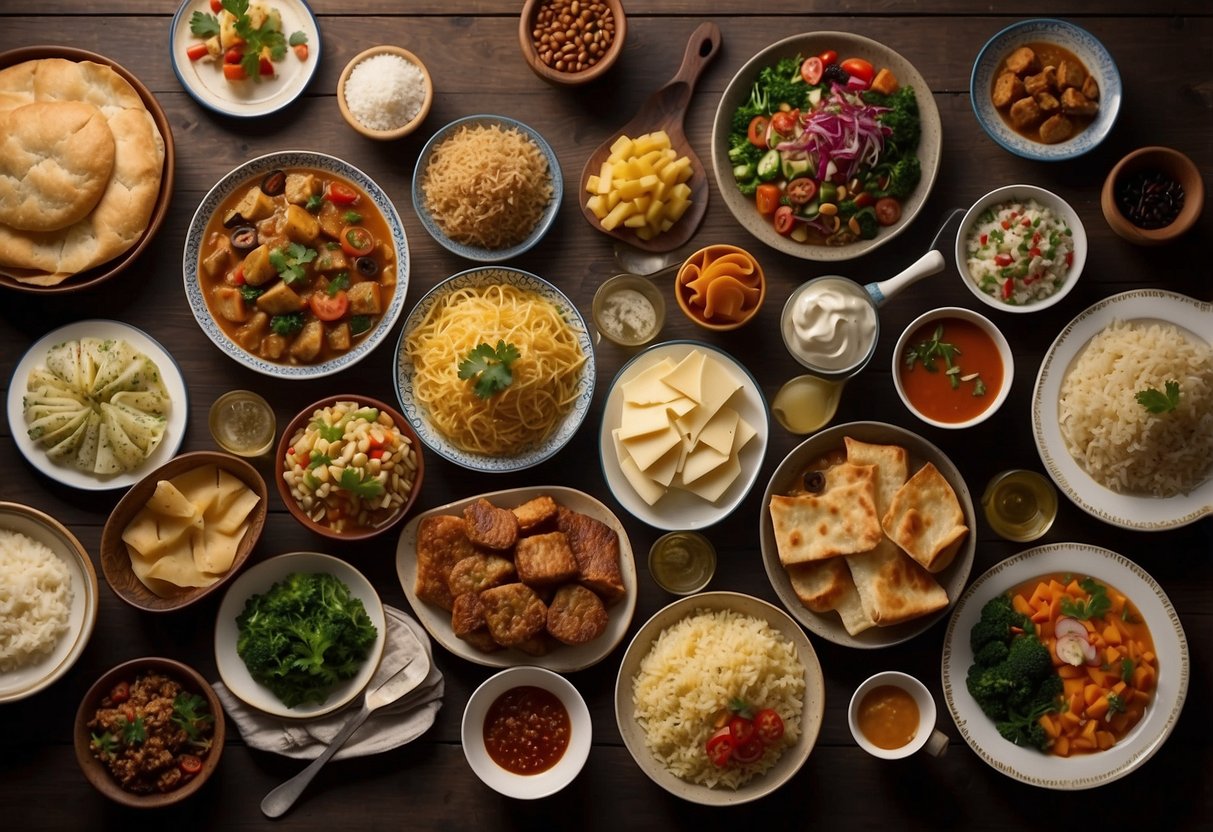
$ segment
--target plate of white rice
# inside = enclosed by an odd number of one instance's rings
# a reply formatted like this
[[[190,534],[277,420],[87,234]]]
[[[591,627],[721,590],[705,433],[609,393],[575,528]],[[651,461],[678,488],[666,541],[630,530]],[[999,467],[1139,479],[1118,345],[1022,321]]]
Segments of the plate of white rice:
[[[1161,531],[1186,525],[1213,513],[1213,347],[1206,338],[1213,329],[1213,305],[1179,294],[1160,290],[1140,289],[1114,295],[1090,307],[1067,325],[1051,346],[1041,366],[1035,386],[1032,410],[1034,436],[1044,465],[1062,492],[1084,511],[1115,526],[1144,531]]]
[[[686,597],[662,609],[643,625],[627,649],[615,685],[615,714],[624,743],[640,767],[656,784],[682,799],[705,805],[735,805],[755,800],[777,790],[803,766],[818,736],[824,713],[824,680],[818,659],[804,631],[782,610],[751,596],[728,592],[715,592]],[[755,709],[772,708],[783,718],[784,735],[753,762],[716,767],[708,758],[705,744],[714,731],[717,715],[738,698]]]
[[[80,542],[62,524],[40,511],[17,503],[0,502],[0,704],[26,698],[52,684],[69,670],[83,652],[92,633],[97,614],[98,584],[94,567]]]

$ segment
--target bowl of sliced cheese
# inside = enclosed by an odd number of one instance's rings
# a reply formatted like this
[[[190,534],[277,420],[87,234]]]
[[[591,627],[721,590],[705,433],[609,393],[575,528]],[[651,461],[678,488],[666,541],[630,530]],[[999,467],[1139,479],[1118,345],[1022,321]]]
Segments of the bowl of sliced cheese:
[[[267,515],[268,494],[265,480],[249,462],[224,453],[206,451],[182,454],[150,473],[126,493],[109,517],[102,533],[100,553],[103,574],[116,595],[128,604],[148,612],[169,612],[187,607],[219,588],[242,567],[261,535]]]

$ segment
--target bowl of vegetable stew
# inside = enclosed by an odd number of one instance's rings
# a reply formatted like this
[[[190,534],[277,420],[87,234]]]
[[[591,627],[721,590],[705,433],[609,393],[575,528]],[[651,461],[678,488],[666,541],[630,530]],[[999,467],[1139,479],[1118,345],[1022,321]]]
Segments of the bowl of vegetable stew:
[[[736,73],[722,95],[712,130],[712,159],[717,183],[725,204],[745,229],[772,248],[804,259],[820,261],[849,260],[868,253],[906,230],[926,202],[938,172],[941,150],[941,120],[930,89],[913,65],[898,53],[874,40],[843,32],[813,32],[788,37],[761,50]]]
[[[121,805],[134,808],[158,808],[185,800],[202,788],[218,766],[226,735],[224,714],[219,699],[206,679],[193,668],[168,658],[150,657],[129,660],[107,671],[88,689],[77,712],[73,733],[76,758],[87,780],[102,794]],[[168,757],[139,752],[154,745],[170,753]]]

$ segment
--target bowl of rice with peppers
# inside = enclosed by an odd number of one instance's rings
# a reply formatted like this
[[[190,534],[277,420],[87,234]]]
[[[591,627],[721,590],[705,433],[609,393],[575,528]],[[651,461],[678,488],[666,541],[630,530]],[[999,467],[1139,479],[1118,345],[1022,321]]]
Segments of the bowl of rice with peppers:
[[[536,130],[514,119],[493,115],[475,115],[455,120],[436,132],[423,148],[417,160],[412,187],[412,202],[424,228],[438,243],[459,256],[479,262],[502,262],[529,250],[540,241],[553,224],[563,196],[562,174],[555,152]]]
[[[683,799],[705,805],[734,805],[762,798],[788,781],[804,764],[816,740],[824,714],[824,682],[819,661],[805,634],[786,613],[759,599],[738,593],[714,592],[683,598],[660,611],[639,630],[624,656],[615,687],[616,718],[626,746],[642,770],[661,787]]]
[[[380,45],[363,51],[348,63],[339,79],[337,93],[338,104],[342,115],[354,130],[368,138],[387,141],[401,138],[414,132],[428,115],[433,101],[434,87],[431,77],[423,62],[413,52],[391,45]]]
[[[1011,185],[996,189],[979,199],[968,211],[961,223],[955,249],[957,267],[967,288],[981,301],[994,308],[1013,313],[1033,312],[1056,305],[1073,289],[1083,269],[1087,252],[1087,238],[1080,218],[1070,205],[1052,192],[1030,185]]]

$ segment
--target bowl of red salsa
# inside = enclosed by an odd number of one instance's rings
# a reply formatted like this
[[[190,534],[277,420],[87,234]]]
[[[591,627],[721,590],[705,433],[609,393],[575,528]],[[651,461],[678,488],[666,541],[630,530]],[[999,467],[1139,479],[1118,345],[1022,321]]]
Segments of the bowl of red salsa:
[[[960,307],[944,307],[927,312],[912,321],[899,338],[893,354],[892,374],[898,395],[909,410],[923,421],[937,427],[953,429],[971,427],[991,417],[1007,398],[1014,372],[1014,359],[1006,338],[990,320],[976,312]]]
[[[520,666],[507,669],[489,678],[474,691],[465,709],[461,732],[464,753],[472,769],[485,784],[502,795],[522,799],[534,799],[548,796],[561,790],[575,779],[587,760],[592,738],[592,727],[588,708],[576,688],[563,676],[542,668]]]

